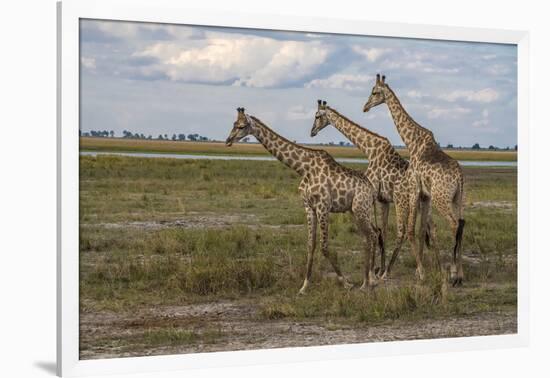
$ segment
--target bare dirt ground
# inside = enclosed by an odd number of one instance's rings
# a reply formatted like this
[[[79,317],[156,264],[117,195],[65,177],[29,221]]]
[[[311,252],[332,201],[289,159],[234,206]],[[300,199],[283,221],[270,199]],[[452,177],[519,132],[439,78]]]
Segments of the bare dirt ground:
[[[149,308],[129,313],[98,312],[81,314],[81,343],[80,358],[87,359],[206,352],[305,346],[421,339],[503,334],[512,334],[517,332],[517,311],[487,313],[456,318],[432,319],[421,321],[396,321],[373,325],[350,325],[345,323],[323,322],[319,321],[263,320],[258,315],[258,308],[254,300],[222,301],[221,302]],[[167,346],[140,345],[137,341],[139,335],[156,327],[180,327],[192,330],[199,335],[206,330],[216,330],[217,339],[203,342],[199,336],[196,342]],[[104,339],[105,343],[97,342]]]
[[[392,341],[505,334],[517,333],[517,314],[515,310],[493,312],[450,318],[390,321],[373,325],[321,319],[300,321],[288,319],[266,320],[260,316],[259,297],[233,301],[222,301],[176,306],[143,307],[133,311],[123,312],[101,311],[87,312],[82,310],[80,321],[80,359],[90,359],[240,350]],[[252,214],[229,215],[210,213],[188,213],[175,219],[112,223],[89,224],[90,227],[123,228],[154,230],[169,228],[223,228],[237,224],[249,227],[260,227],[259,218]],[[194,336],[185,342],[162,342],[157,345],[145,344],[143,334],[164,329],[180,329],[189,331]],[[513,204],[505,201],[485,201],[471,203],[472,208],[497,208],[505,211],[513,209]],[[480,255],[464,253],[464,261],[473,265],[481,263]],[[388,280],[384,285],[399,285],[399,279]],[[301,225],[274,225],[271,227],[304,227]],[[206,333],[215,333],[214,337],[201,337]],[[360,250],[348,251],[353,254],[361,254]]]
[[[237,225],[242,225],[253,228],[257,227],[280,228],[305,227],[302,225],[270,225],[261,223],[256,214],[246,214],[242,213],[236,214],[201,213],[201,214],[190,212],[184,215],[180,215],[176,218],[172,219],[169,218],[165,219],[141,221],[136,221],[112,223],[82,223],[80,227],[104,227],[110,229],[128,229],[151,230],[157,230],[171,228],[197,229],[211,228],[216,229],[226,228]]]
[[[514,209],[516,205],[513,203],[509,201],[480,201],[476,202],[473,202],[469,207],[474,209],[479,208],[488,208],[497,209],[505,211],[507,210],[510,211]]]

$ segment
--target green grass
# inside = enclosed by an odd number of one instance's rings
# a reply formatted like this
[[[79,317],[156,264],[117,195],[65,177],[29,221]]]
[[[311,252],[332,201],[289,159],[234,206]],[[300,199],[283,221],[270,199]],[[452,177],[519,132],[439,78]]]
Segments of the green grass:
[[[491,312],[514,309],[516,305],[517,292],[515,284],[506,285],[500,289],[483,285],[468,291],[453,291],[447,288],[442,290],[440,278],[433,274],[424,285],[410,282],[399,286],[378,287],[367,292],[355,290],[345,291],[328,282],[322,282],[305,296],[297,296],[286,293],[265,298],[261,302],[261,316],[266,319],[280,319],[287,318],[296,320],[321,319],[328,322],[334,320],[346,322],[373,324],[396,320],[404,320],[413,321],[422,319],[469,315],[485,312]]]
[[[431,273],[426,283],[419,286],[414,277],[415,262],[406,243],[393,273],[398,282],[366,292],[342,289],[331,275],[332,268],[317,250],[311,288],[305,297],[296,297],[304,276],[307,238],[304,213],[298,192],[299,176],[278,162],[153,159],[106,156],[91,157],[83,156],[80,160],[80,285],[81,311],[91,313],[110,311],[125,315],[144,308],[225,300],[250,300],[258,307],[258,321],[284,319],[361,324],[373,324],[395,320],[413,321],[442,317],[454,317],[515,308],[517,271],[517,177],[515,168],[464,168],[467,200],[464,242],[466,286],[459,290],[442,287],[440,277]],[[361,285],[363,268],[362,244],[349,214],[332,214],[330,218],[330,249],[338,254],[342,270],[354,284]],[[227,337],[218,330],[206,330],[168,324],[164,326],[148,325],[122,344],[127,345],[157,346],[214,343]],[[449,262],[451,246],[454,240],[443,219],[434,213],[438,241],[445,263]],[[392,206],[387,251],[391,253],[395,240],[394,210]],[[189,229],[165,224],[193,218],[198,223]],[[431,266],[431,252],[426,250],[427,267]],[[229,215],[231,220],[226,224],[216,223]],[[105,343],[112,345],[114,339],[105,339]],[[363,170],[365,165],[350,165]]]
[[[80,149],[87,151],[120,152],[130,152],[176,154],[227,155],[267,156],[268,152],[259,143],[236,143],[230,148],[221,142],[198,142],[184,141],[186,142],[159,140],[144,140],[117,138],[106,138],[80,137]],[[467,150],[445,149],[446,153],[458,160],[485,161],[517,161],[517,151]],[[353,146],[346,147],[338,146],[317,145],[313,144],[309,147],[324,149],[335,157],[344,158],[364,158],[363,152]],[[399,148],[398,152],[404,157],[408,157],[407,149]]]
[[[219,341],[219,339],[223,337],[223,332],[216,329],[208,329],[201,332],[173,327],[169,327],[158,329],[152,328],[148,329],[137,339],[148,347],[161,347],[180,345],[199,343],[213,343]]]
[[[200,297],[233,296],[267,290],[273,290],[292,275],[297,277],[297,272],[276,269],[285,249],[298,252],[306,241],[300,232],[288,233],[270,229],[261,231],[239,226],[223,230],[209,229],[197,230],[169,229],[136,233],[132,230],[105,230],[99,227],[81,229],[81,295],[91,300],[96,307],[118,310],[141,305],[145,302],[156,304],[180,303]],[[274,254],[274,245],[279,246],[281,255]]]
[[[140,297],[152,300],[160,291],[164,300],[201,295],[234,295],[269,290],[297,289],[302,278],[306,244],[305,217],[297,189],[299,176],[277,162],[175,160],[171,159],[145,159],[102,156],[98,157],[81,157],[80,217],[81,221],[80,246],[82,266],[82,294],[94,303],[114,308],[124,308]],[[468,269],[475,276],[497,279],[503,270],[498,265],[516,253],[516,169],[504,168],[466,168],[466,192],[470,205],[486,201],[509,202],[513,208],[468,207],[466,213],[465,252],[478,257],[481,263]],[[362,265],[361,243],[349,214],[332,214],[330,227],[331,247],[340,253],[343,269],[359,279]],[[207,215],[213,219],[226,214],[242,216],[241,224],[221,229],[213,228],[185,229],[179,228],[157,229],[143,229],[128,227],[104,227],[105,223],[178,219],[195,214]],[[453,239],[443,220],[436,215],[439,245],[450,245]],[[408,274],[414,263],[406,248],[402,253],[403,263],[397,266],[397,274]],[[388,249],[393,245],[395,230],[392,208]],[[326,271],[330,271],[325,261],[319,257],[315,260]],[[505,277],[516,268],[506,261]],[[210,181],[204,182],[204,176],[211,177]]]

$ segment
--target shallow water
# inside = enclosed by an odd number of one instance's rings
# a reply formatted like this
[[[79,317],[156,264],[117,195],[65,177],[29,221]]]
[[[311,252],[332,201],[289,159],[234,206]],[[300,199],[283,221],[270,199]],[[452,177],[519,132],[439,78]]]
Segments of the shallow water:
[[[160,153],[121,152],[116,152],[80,151],[80,155],[85,156],[111,155],[146,158],[167,158],[182,159],[215,160],[240,160],[263,161],[272,161],[277,160],[271,156],[257,156],[235,155],[218,155],[182,154]],[[458,161],[463,166],[477,166],[484,167],[488,166],[511,167],[516,167],[518,162],[512,161]],[[368,163],[368,159],[352,158],[335,158],[336,161],[343,163]]]

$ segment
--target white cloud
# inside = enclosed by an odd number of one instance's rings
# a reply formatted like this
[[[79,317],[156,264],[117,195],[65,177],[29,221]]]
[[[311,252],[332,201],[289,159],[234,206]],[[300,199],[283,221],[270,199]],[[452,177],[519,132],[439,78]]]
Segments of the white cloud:
[[[371,120],[377,118],[377,114],[380,114],[378,113],[372,112],[368,112],[366,116],[366,119]]]
[[[378,60],[379,58],[388,53],[392,50],[388,48],[366,48],[359,46],[356,45],[352,47],[353,51],[365,57],[366,57],[369,62],[374,62]]]
[[[287,112],[286,117],[289,120],[306,120],[308,119],[313,120],[316,110],[314,109],[307,109],[303,107],[305,106],[299,105],[298,105],[290,107]]]
[[[511,70],[509,66],[508,65],[500,64],[494,64],[487,67],[486,70],[490,75],[492,75],[496,76],[509,74]]]
[[[427,73],[447,73],[445,74],[454,73],[458,73],[460,69],[456,68],[447,68],[431,66],[427,66],[423,67],[419,67],[421,71]]]
[[[136,37],[139,31],[139,28],[141,24],[137,23],[122,22],[104,21],[98,21],[93,22],[94,26],[101,31],[109,35],[120,38],[129,38]]]
[[[498,99],[500,95],[499,92],[491,88],[486,88],[478,91],[464,90],[456,90],[447,94],[441,96],[445,101],[453,102],[459,100],[465,100],[470,102],[489,103],[493,102]]]
[[[129,40],[135,40],[143,37],[143,33],[153,33],[158,32],[171,38],[177,38],[184,39],[192,37],[197,34],[197,29],[189,26],[181,25],[171,25],[148,23],[122,22],[112,21],[88,20],[87,23],[105,34],[128,41]]]
[[[323,38],[323,35],[322,34],[310,33],[306,33],[305,36],[309,38],[314,38],[318,39],[319,38]]]
[[[424,97],[426,97],[428,96],[424,94],[419,91],[415,90],[409,90],[406,94],[406,96],[412,99],[420,99]]]
[[[82,66],[91,70],[94,70],[96,67],[96,59],[92,57],[81,57],[81,62]]]
[[[489,125],[489,110],[487,109],[483,109],[482,114],[482,118],[473,122],[472,125],[477,128],[481,128]]]
[[[285,41],[253,36],[230,36],[226,38],[216,37],[206,39],[201,46],[186,46],[180,43],[166,42],[159,42],[148,47],[136,55],[154,57],[161,62],[158,68],[163,71],[172,81],[198,81],[218,83],[233,80],[234,85],[254,87],[272,87],[303,78],[312,72],[326,60],[329,52],[328,48],[318,42]]]
[[[355,90],[369,88],[374,84],[374,77],[369,75],[353,74],[337,73],[323,79],[315,79],[305,84],[305,88],[323,88],[338,89]]]
[[[384,66],[388,69],[399,70],[403,69],[422,72],[427,73],[436,73],[453,74],[459,72],[459,68],[448,68],[436,66],[434,64],[421,60],[395,61],[388,61],[390,60],[384,62]]]
[[[485,119],[478,120],[473,122],[472,125],[475,127],[480,127],[487,126],[489,124],[489,120],[484,118]]]
[[[471,109],[460,107],[444,108],[446,107],[432,107],[428,112],[427,116],[431,119],[454,119],[458,118],[463,115],[470,113]]]
[[[399,58],[390,57],[383,62],[383,66],[387,69],[398,70],[408,70],[415,71],[418,73],[447,74],[455,74],[460,72],[460,70],[456,65],[456,61],[451,59],[448,54],[433,52],[422,52],[406,49],[399,51]]]

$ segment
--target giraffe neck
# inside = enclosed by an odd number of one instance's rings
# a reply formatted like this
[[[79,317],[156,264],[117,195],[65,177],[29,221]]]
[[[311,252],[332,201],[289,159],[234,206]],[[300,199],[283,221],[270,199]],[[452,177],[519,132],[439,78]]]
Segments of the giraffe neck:
[[[371,161],[375,160],[379,155],[380,150],[392,146],[388,140],[388,139],[360,126],[343,116],[334,109],[327,107],[327,115],[332,125],[348,138],[352,143],[358,147],[361,151],[367,155],[367,158]]]
[[[304,163],[310,160],[311,156],[315,151],[300,146],[290,141],[276,133],[258,119],[252,116],[249,117],[253,120],[252,125],[252,135],[275,157],[284,164],[291,168],[301,175],[304,175],[308,170],[308,166]]]
[[[410,152],[411,158],[417,156],[424,151],[426,147],[437,147],[437,144],[433,136],[432,132],[416,123],[414,120],[406,111],[393,91],[387,86],[386,103],[389,109],[399,134]]]

